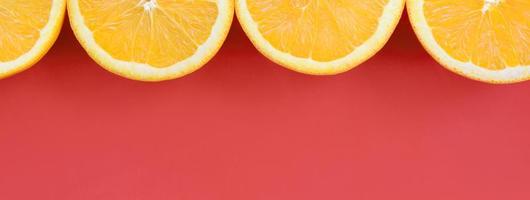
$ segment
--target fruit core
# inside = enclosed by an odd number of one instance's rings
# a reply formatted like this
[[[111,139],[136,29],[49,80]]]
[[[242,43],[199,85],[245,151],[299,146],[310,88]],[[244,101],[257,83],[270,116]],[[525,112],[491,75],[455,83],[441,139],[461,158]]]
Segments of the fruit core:
[[[145,12],[146,11],[151,11],[157,7],[157,3],[156,0],[141,0],[140,3],[143,7]]]
[[[494,6],[496,6],[501,3],[501,0],[484,0],[484,5],[482,9],[482,13],[486,13],[489,10]]]

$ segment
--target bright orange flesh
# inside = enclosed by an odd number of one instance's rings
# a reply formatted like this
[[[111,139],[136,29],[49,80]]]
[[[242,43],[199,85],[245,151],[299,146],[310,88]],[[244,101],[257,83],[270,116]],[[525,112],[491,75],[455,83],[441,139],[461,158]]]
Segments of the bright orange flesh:
[[[288,1],[284,0],[247,0],[248,8],[253,19],[257,24],[260,31],[265,39],[273,46],[280,51],[291,54],[297,57],[308,58],[318,61],[332,61],[346,56],[371,37],[375,32],[379,23],[379,19],[382,15],[388,0],[354,1],[350,0],[292,0]]]
[[[14,60],[27,53],[35,44],[40,37],[40,31],[48,22],[49,17],[52,5],[52,1],[34,0],[23,1],[17,0],[0,0],[0,62],[6,62]]]
[[[481,67],[493,70],[500,70],[509,67],[530,65],[530,1],[526,0],[500,0],[499,2],[488,5],[484,0],[424,0],[424,13],[428,23],[438,44],[450,55],[457,60],[464,62],[470,62]]]
[[[153,9],[143,6],[138,6],[139,0],[106,1],[96,0],[80,0],[79,8],[88,28],[93,32],[95,41],[114,58],[119,60],[147,64],[154,67],[163,68],[168,67],[195,54],[198,48],[202,44],[210,37],[213,25],[216,21],[218,14],[217,4],[210,0],[156,0],[157,6]]]

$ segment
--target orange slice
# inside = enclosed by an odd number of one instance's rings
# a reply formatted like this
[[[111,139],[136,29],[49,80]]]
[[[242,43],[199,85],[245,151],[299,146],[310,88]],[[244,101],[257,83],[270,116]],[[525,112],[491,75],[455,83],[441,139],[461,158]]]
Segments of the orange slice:
[[[411,22],[418,37],[429,53],[440,63],[448,69],[469,78],[490,83],[512,83],[530,79],[530,1],[526,0],[408,0],[407,5]]]
[[[139,0],[106,1],[98,0],[68,0],[68,8],[70,21],[75,35],[90,56],[104,68],[114,73],[131,79],[145,81],[159,81],[177,78],[193,72],[202,66],[212,58],[220,48],[228,33],[233,17],[233,2],[229,0]]]
[[[51,47],[56,40],[60,32],[65,12],[66,0],[29,0],[25,1],[13,0],[0,0],[0,79],[22,71],[30,67],[41,59]]]
[[[236,0],[236,13],[244,30],[254,45],[260,52],[273,61],[285,67],[302,73],[318,75],[329,75],[344,72],[365,61],[381,49],[390,37],[396,26],[404,9],[405,0],[371,0],[367,1],[349,0]]]

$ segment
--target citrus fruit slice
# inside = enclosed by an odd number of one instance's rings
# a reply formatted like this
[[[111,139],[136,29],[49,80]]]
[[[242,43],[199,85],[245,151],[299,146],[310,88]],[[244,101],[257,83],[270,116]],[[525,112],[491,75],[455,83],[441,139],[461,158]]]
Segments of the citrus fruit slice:
[[[407,0],[407,6],[411,22],[418,37],[428,52],[440,63],[448,69],[469,78],[490,83],[512,83],[530,79],[530,1],[526,0]]]
[[[328,75],[337,74],[349,70],[368,59],[381,49],[390,37],[396,26],[404,9],[405,0],[378,0],[362,1],[340,0],[236,0],[236,10],[237,16],[244,30],[256,48],[267,57],[278,64],[298,72],[316,75]]]
[[[22,71],[30,67],[41,59],[51,47],[58,37],[64,19],[66,0],[29,0],[25,1],[13,0],[0,0],[0,79]]]
[[[232,0],[129,0],[113,1],[91,0],[68,0],[68,8],[70,21],[75,35],[90,56],[104,68],[114,73],[131,79],[145,81],[159,81],[177,78],[188,74],[198,69],[211,59],[217,52],[226,38],[233,18],[234,9]]]

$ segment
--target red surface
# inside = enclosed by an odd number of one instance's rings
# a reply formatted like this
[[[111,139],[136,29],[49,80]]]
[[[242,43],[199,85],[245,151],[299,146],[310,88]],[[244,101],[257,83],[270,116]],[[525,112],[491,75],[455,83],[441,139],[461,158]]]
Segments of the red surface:
[[[155,84],[130,81],[107,72],[94,63],[79,46],[69,28],[65,27],[59,40],[51,51],[37,66],[16,76],[0,81],[0,200],[297,200],[353,200],[427,200],[525,200],[530,199],[530,82],[505,86],[494,86],[466,79],[445,70],[428,56],[415,38],[407,21],[403,19],[398,30],[384,50],[360,67],[341,75],[326,77],[307,76],[284,69],[270,62],[253,48],[236,22],[223,49],[209,64],[197,72],[182,79]]]

